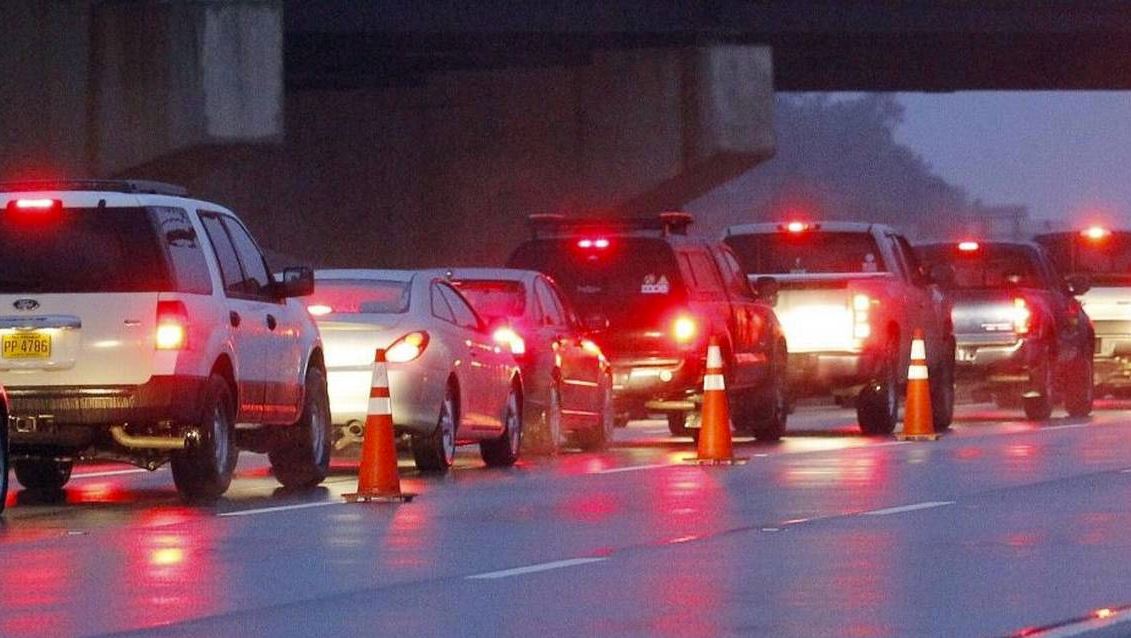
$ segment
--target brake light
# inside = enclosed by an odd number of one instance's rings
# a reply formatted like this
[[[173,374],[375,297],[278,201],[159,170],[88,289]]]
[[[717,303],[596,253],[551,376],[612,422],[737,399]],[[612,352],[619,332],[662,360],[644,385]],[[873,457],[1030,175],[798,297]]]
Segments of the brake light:
[[[389,363],[406,363],[417,359],[425,350],[429,341],[429,336],[426,332],[420,331],[415,331],[405,335],[391,344],[386,352],[386,358]]]
[[[1014,332],[1018,334],[1028,334],[1032,328],[1031,324],[1032,314],[1026,302],[1023,298],[1015,298],[1011,315],[1013,324]]]
[[[1085,238],[1095,241],[1101,240],[1111,235],[1111,231],[1101,226],[1092,226],[1080,232],[1080,234]]]
[[[333,311],[332,307],[322,304],[315,304],[307,307],[308,312],[313,316],[323,316],[332,313]]]
[[[798,221],[792,221],[787,224],[786,227],[787,230],[792,233],[799,233],[804,231],[809,228],[808,224]]]
[[[41,212],[55,210],[61,208],[62,204],[61,200],[46,198],[32,198],[28,199],[23,199],[9,200],[7,209],[11,210],[31,212]]]
[[[870,311],[873,301],[867,294],[855,294],[852,299],[853,335],[854,339],[866,339],[871,336]]]
[[[525,354],[526,351],[524,339],[514,330],[507,326],[503,326],[496,329],[493,333],[493,340],[497,343],[508,347],[513,355],[517,357]]]
[[[963,241],[958,244],[958,249],[963,252],[973,252],[979,250],[980,246],[978,242],[970,241]]]
[[[606,238],[585,238],[578,240],[577,245],[579,248],[586,249],[607,249],[610,245],[610,241]]]
[[[684,315],[675,318],[672,328],[672,335],[676,342],[683,344],[689,343],[698,335],[698,325],[694,318]]]
[[[157,323],[155,335],[155,347],[160,350],[177,350],[184,349],[187,344],[188,314],[187,309],[183,302],[178,300],[167,300],[157,302]]]

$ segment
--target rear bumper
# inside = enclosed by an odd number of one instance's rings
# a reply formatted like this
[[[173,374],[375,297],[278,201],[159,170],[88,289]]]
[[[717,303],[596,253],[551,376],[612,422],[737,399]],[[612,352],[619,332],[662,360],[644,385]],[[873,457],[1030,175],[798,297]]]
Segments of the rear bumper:
[[[879,353],[868,351],[861,352],[806,352],[789,354],[788,374],[793,392],[800,396],[817,395],[833,393],[839,390],[850,390],[862,385],[878,377],[881,371],[882,358]]]
[[[652,412],[673,412],[694,410],[696,406],[694,400],[701,392],[703,373],[703,363],[699,359],[666,360],[612,361],[613,374],[614,406],[618,414],[628,414],[636,419]]]
[[[445,388],[446,378],[436,374],[421,366],[403,365],[390,365],[388,373],[392,416],[397,431],[414,434],[425,434],[433,432],[438,422]],[[328,370],[328,389],[332,421],[335,426],[341,428],[352,422],[365,423],[372,380],[372,370],[370,366],[360,366],[353,368],[332,368]]]
[[[1030,380],[1030,373],[1039,362],[1040,350],[1035,342],[1022,339],[1009,343],[990,343],[974,340],[965,340],[958,335],[955,372],[957,381],[965,382],[977,382],[983,385],[995,385],[1024,384]]]

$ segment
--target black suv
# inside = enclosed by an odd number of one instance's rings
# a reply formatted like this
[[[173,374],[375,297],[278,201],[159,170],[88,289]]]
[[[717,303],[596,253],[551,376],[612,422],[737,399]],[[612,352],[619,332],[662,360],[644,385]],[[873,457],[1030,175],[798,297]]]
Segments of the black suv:
[[[612,363],[618,425],[656,413],[666,414],[673,435],[697,434],[698,419],[690,418],[700,405],[708,337],[717,336],[723,352],[728,392],[735,428],[763,440],[776,440],[784,434],[787,416],[785,339],[768,299],[764,302],[754,293],[731,250],[721,243],[686,234],[693,218],[685,213],[665,213],[655,217],[622,219],[565,218],[551,214],[530,217],[533,237],[519,246],[509,260],[508,267],[541,271],[553,277],[581,315],[585,325]],[[767,282],[763,297],[771,297],[773,282]]]

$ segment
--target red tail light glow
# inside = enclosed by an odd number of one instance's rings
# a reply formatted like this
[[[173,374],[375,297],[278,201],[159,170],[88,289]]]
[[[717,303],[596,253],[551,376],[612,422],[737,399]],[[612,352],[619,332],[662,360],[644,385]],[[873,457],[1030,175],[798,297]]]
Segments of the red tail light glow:
[[[406,363],[417,359],[425,350],[429,341],[429,336],[426,332],[420,331],[416,331],[407,334],[394,342],[389,347],[386,352],[386,358],[389,363]]]
[[[327,305],[321,304],[314,304],[307,307],[309,314],[313,316],[323,316],[333,312],[333,308]]]
[[[676,318],[672,327],[672,336],[678,343],[685,344],[692,342],[698,334],[698,325],[695,319],[689,316],[683,315]]]
[[[22,199],[10,200],[8,203],[9,210],[15,210],[29,212],[39,212],[55,210],[61,208],[62,201],[48,198],[34,198],[32,199]]]
[[[972,241],[963,241],[958,244],[958,250],[965,252],[973,252],[979,250],[980,246],[978,242]]]
[[[577,245],[579,248],[586,249],[607,249],[610,245],[610,241],[606,238],[585,238],[578,240]]]
[[[187,346],[188,315],[186,306],[181,300],[167,300],[157,302],[157,323],[155,335],[155,347],[160,350],[181,350]]]
[[[517,357],[526,354],[525,340],[512,328],[508,326],[502,326],[493,331],[493,338],[495,342],[501,345],[507,346],[512,354]]]
[[[1083,230],[1079,233],[1085,238],[1090,240],[1097,241],[1104,239],[1111,235],[1111,231],[1109,229],[1099,226],[1092,226]]]
[[[1026,302],[1023,298],[1015,298],[1012,310],[1012,320],[1015,334],[1025,334],[1029,333],[1032,327],[1031,322],[1032,314]]]
[[[803,222],[797,221],[793,221],[786,224],[786,230],[792,233],[800,233],[809,229],[809,225]]]

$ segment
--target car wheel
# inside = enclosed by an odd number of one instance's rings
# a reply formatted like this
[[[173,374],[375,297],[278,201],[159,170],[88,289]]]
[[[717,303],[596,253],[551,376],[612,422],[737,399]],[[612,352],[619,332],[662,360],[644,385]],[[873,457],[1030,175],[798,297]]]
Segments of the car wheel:
[[[303,412],[298,422],[282,431],[277,432],[268,456],[276,478],[285,487],[293,489],[314,487],[326,479],[329,469],[332,431],[325,372],[318,368],[311,367],[307,372],[305,386]]]
[[[34,459],[23,459],[13,462],[12,466],[17,479],[22,486],[31,490],[54,491],[60,490],[70,480],[73,466],[73,461],[61,461],[50,458],[36,458]],[[7,478],[5,475],[5,488]]]
[[[754,416],[753,434],[756,440],[766,442],[777,442],[783,437],[786,431],[789,412],[789,396],[786,378],[786,369],[784,361],[780,361],[771,371],[771,386],[758,404],[758,414]]]
[[[862,433],[869,435],[889,435],[893,433],[899,417],[898,374],[898,348],[893,344],[889,348],[881,378],[868,383],[860,392],[857,398],[857,417]]]
[[[552,456],[557,454],[561,445],[562,437],[562,404],[560,387],[556,383],[548,390],[546,407],[537,411],[527,422],[534,422],[537,426],[524,433],[523,442],[523,453]]]
[[[1039,394],[1038,396],[1023,396],[1023,409],[1027,420],[1036,421],[1044,421],[1051,417],[1053,406],[1054,374],[1053,369],[1053,356],[1051,352],[1046,350],[1039,364],[1032,371],[1032,380],[1030,384]]]
[[[587,451],[597,451],[605,448],[612,441],[615,424],[615,420],[611,381],[602,384],[600,406],[596,422],[593,427],[577,432],[578,446]]]
[[[684,412],[673,412],[667,414],[667,418],[669,431],[672,436],[681,437],[689,436],[690,432],[686,425],[688,414]]]
[[[522,435],[521,402],[517,390],[512,389],[507,399],[504,416],[504,432],[497,438],[480,442],[480,453],[482,458],[487,465],[492,467],[511,466],[518,460],[521,446]]]
[[[228,384],[224,378],[214,374],[208,381],[199,427],[200,437],[196,444],[183,450],[175,451],[171,456],[171,466],[174,482],[178,491],[186,501],[205,501],[218,499],[229,488],[238,457],[238,449],[235,443],[234,417],[235,411],[233,399]]]
[[[445,472],[454,464],[456,424],[458,420],[459,408],[454,387],[449,384],[440,408],[440,413],[436,428],[429,434],[411,436],[411,446],[416,467],[421,471],[432,472]]]
[[[930,374],[930,393],[933,425],[936,432],[943,432],[948,430],[953,420],[955,395],[955,364],[953,346],[949,351],[951,357],[945,358],[939,368]]]
[[[1064,392],[1065,409],[1070,416],[1079,418],[1089,416],[1093,409],[1095,392],[1094,381],[1093,361],[1090,355],[1078,357],[1069,367],[1065,381]]]

